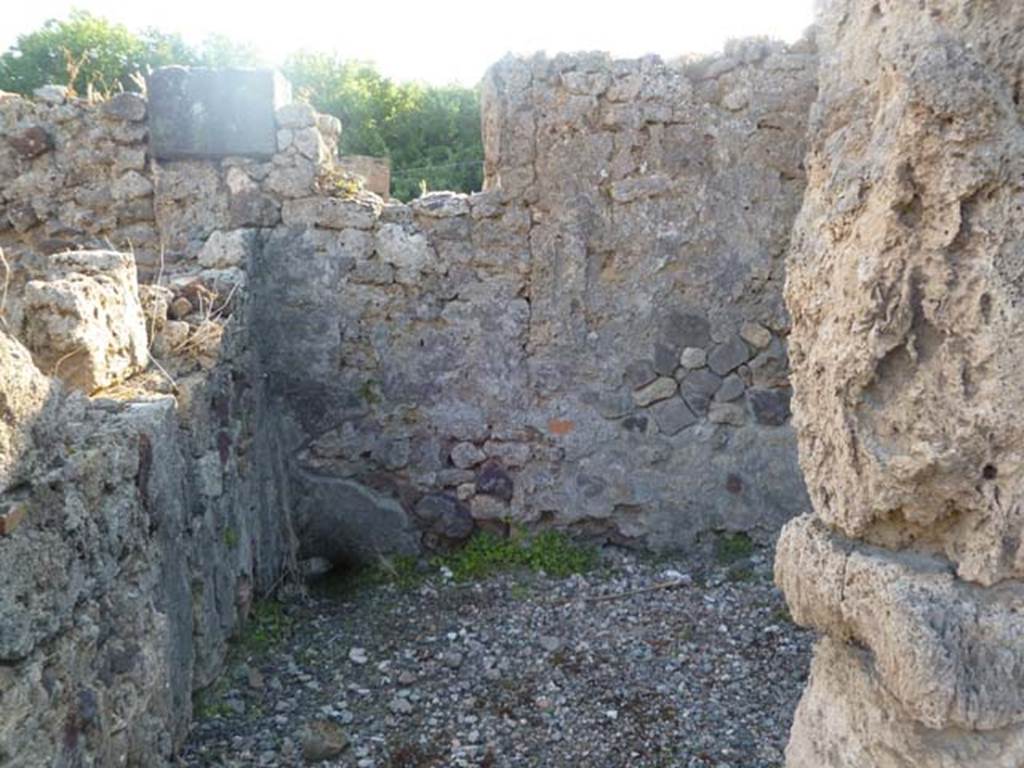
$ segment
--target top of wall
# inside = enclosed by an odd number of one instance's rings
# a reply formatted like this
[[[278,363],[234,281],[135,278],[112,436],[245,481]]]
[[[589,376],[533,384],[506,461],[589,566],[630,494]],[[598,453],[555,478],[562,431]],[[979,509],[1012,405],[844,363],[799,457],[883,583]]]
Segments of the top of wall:
[[[774,128],[813,101],[817,68],[817,52],[813,27],[805,38],[791,45],[764,39],[732,40],[721,54],[668,61],[652,55],[634,59],[614,59],[606,52],[590,52],[524,57],[508,56],[489,68],[483,82],[483,132],[485,155],[485,188],[502,188],[509,194],[532,198],[544,191],[529,188],[544,182],[537,177],[536,159],[556,143],[581,134],[621,134],[657,126],[703,126],[747,123],[750,130]],[[606,186],[615,181],[611,170],[602,181]]]

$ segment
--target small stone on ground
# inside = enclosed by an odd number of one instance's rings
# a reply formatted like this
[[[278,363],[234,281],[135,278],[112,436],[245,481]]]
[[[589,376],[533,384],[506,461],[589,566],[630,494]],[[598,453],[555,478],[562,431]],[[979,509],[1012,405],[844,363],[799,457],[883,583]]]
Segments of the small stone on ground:
[[[315,591],[308,601],[293,606],[297,630],[267,653],[238,660],[221,679],[228,696],[245,701],[245,710],[213,706],[196,723],[183,756],[183,766],[297,766],[331,750],[322,765],[383,768],[470,766],[560,766],[722,768],[780,767],[792,715],[807,674],[811,635],[792,625],[771,579],[770,557],[758,551],[740,563],[659,561],[612,549],[594,572],[562,579],[527,573],[504,573],[480,583],[447,582],[437,576],[412,587],[371,586],[332,595]],[[256,671],[266,682],[261,688],[248,684]]]

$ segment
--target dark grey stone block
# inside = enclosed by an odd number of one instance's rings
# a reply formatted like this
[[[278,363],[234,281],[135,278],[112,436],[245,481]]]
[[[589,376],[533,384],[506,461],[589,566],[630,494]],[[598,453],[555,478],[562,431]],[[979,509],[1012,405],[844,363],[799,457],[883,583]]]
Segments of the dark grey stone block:
[[[748,396],[754,416],[759,424],[771,426],[780,426],[786,423],[790,417],[790,403],[792,395],[792,390],[788,388],[767,389],[755,388],[749,391]]]
[[[750,359],[750,351],[747,345],[738,335],[733,335],[725,342],[716,346],[708,356],[708,367],[722,377]]]
[[[165,67],[155,71],[148,77],[150,153],[158,159],[209,158],[230,156],[270,157],[277,151],[276,109],[291,100],[291,87],[280,74],[271,70]]]
[[[700,369],[689,373],[680,384],[680,394],[693,413],[702,416],[706,414],[712,399],[722,384],[722,379],[717,375],[705,369]]]
[[[427,494],[415,506],[414,513],[421,525],[427,529],[427,533],[446,541],[463,541],[473,532],[474,523],[468,507],[448,494]]]
[[[678,352],[687,347],[705,348],[711,343],[710,322],[704,317],[696,314],[679,312],[674,310],[660,321],[660,336],[663,341],[674,348]]]
[[[651,411],[659,430],[664,434],[671,436],[676,434],[687,427],[697,423],[697,418],[680,398],[674,397],[651,406]]]
[[[742,379],[736,374],[730,374],[725,378],[720,387],[715,394],[714,399],[717,402],[729,402],[735,400],[743,395],[745,389],[745,385]]]

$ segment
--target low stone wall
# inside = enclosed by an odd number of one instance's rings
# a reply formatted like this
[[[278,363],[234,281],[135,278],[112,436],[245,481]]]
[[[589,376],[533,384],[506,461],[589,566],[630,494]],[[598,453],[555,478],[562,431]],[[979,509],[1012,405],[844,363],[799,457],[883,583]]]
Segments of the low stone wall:
[[[143,373],[91,399],[74,390],[96,357],[71,358],[59,369],[69,383],[47,377],[36,368],[28,351],[6,331],[0,331],[0,403],[13,418],[0,432],[5,461],[0,467],[0,514],[7,520],[0,541],[0,763],[12,766],[59,765],[159,765],[170,759],[188,731],[193,690],[207,686],[219,674],[229,638],[246,619],[255,595],[271,591],[291,559],[293,548],[286,503],[278,492],[284,481],[267,434],[254,430],[262,412],[259,378],[249,373],[243,346],[226,344],[213,371],[183,376],[172,397]],[[47,316],[50,308],[33,307],[31,316]],[[88,254],[71,254],[81,263]],[[146,334],[140,315],[137,329]]]
[[[0,97],[4,131],[0,146],[5,221],[0,349],[0,609],[0,763],[7,765],[161,765],[170,761],[187,732],[193,691],[209,685],[220,672],[230,638],[244,623],[254,599],[279,585],[295,561],[284,465],[266,407],[265,384],[250,346],[246,247],[258,230],[227,235],[216,228],[242,210],[267,210],[266,199],[240,181],[255,161],[156,164],[147,154],[145,102],[131,95],[89,105],[48,89],[49,102]],[[133,184],[149,238],[134,251],[153,268],[140,287],[133,252],[74,250],[112,240],[126,246],[118,189]],[[210,187],[197,199],[163,194],[198,170]],[[302,171],[301,153],[285,149],[264,176]],[[38,151],[23,152],[25,137],[44,135]],[[138,150],[142,167],[121,167]]]

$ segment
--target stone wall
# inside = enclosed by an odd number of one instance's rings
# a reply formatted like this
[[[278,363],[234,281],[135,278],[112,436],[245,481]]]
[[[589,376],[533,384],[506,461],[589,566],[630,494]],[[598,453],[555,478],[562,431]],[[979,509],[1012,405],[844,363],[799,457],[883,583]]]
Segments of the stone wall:
[[[254,596],[271,590],[289,561],[293,547],[283,500],[277,490],[283,484],[266,434],[254,433],[261,410],[259,388],[250,385],[242,350],[225,350],[216,370],[180,379],[176,399],[139,375],[91,399],[72,389],[80,363],[67,366],[69,384],[42,375],[21,343],[2,330],[0,397],[5,414],[15,414],[4,443],[6,464],[0,484],[0,514],[18,513],[0,541],[0,757],[3,765],[156,765],[170,758],[188,730],[193,690],[208,685],[220,671],[229,638],[245,620]]]
[[[767,538],[806,504],[790,427],[782,257],[803,190],[804,125],[817,80],[813,44],[786,47],[756,41],[735,45],[722,56],[668,65],[655,58],[620,62],[595,54],[503,61],[487,74],[484,103],[487,191],[472,196],[435,193],[404,206],[352,191],[332,167],[339,126],[297,104],[278,110],[277,151],[269,157],[208,159],[157,159],[146,154],[146,103],[130,94],[93,107],[49,92],[47,101],[2,100],[5,233],[0,233],[18,285],[44,266],[47,253],[70,247],[131,247],[145,281],[161,280],[182,296],[181,269],[220,296],[243,280],[238,253],[257,253],[258,317],[273,321],[257,335],[278,413],[287,414],[284,445],[312,526],[342,499],[395,522],[380,535],[392,539],[400,528],[436,528],[439,508],[454,527],[555,523],[579,533],[658,548],[687,546],[706,530],[743,529]],[[170,92],[172,123],[181,93],[217,100],[206,74],[183,86],[181,69],[161,72],[154,93]],[[7,312],[18,324],[16,300]]]
[[[786,518],[807,507],[788,420],[787,319],[781,297],[783,258],[804,185],[802,165],[806,112],[815,93],[816,59],[810,46],[782,47],[751,43],[712,60],[669,66],[656,59],[616,62],[598,54],[504,61],[491,70],[483,86],[487,191],[472,196],[432,193],[407,205],[329,207],[313,200],[284,206],[284,222],[293,232],[275,234],[264,249],[274,320],[260,337],[275,336],[282,391],[303,392],[302,442],[296,454],[303,476],[392,500],[443,533],[437,515],[462,530],[467,512],[480,527],[552,523],[582,534],[657,548],[687,546],[709,529],[742,529],[768,538]]]
[[[38,102],[0,96],[0,190],[7,227],[0,235],[4,279],[0,315],[0,666],[0,763],[7,765],[155,765],[169,762],[187,732],[193,691],[209,685],[220,672],[230,638],[245,621],[254,598],[272,591],[292,569],[295,553],[284,461],[268,414],[264,380],[247,331],[254,309],[246,291],[249,250],[258,229],[221,231],[236,222],[276,222],[281,200],[258,191],[252,176],[305,193],[305,155],[295,147],[288,107],[270,115],[281,123],[272,138],[287,147],[266,162],[245,160],[155,162],[147,144],[146,101],[127,95],[93,105],[48,88]],[[337,123],[326,119],[315,136],[329,154]],[[107,243],[129,249],[124,253],[81,249]],[[121,217],[125,200],[132,201],[132,222]],[[135,242],[127,232],[149,233]],[[116,190],[135,189],[127,199]]]
[[[817,77],[814,45],[735,44],[723,56],[668,65],[655,58],[618,62],[593,54],[502,61],[486,76],[484,112],[487,190],[471,196],[437,192],[404,205],[362,191],[335,161],[340,125],[302,104],[278,103],[283,87],[271,74],[160,70],[150,82],[151,103],[132,93],[93,103],[49,86],[33,100],[0,94],[0,244],[3,272],[1,402],[11,416],[0,421],[0,705],[5,710],[0,758],[14,764],[136,763],[170,756],[187,726],[191,691],[212,682],[253,598],[280,584],[298,556],[349,562],[452,546],[478,530],[553,525],[584,536],[660,549],[689,546],[709,530],[740,529],[766,539],[807,504],[789,423],[788,320],[780,298],[788,233],[804,190],[804,128]],[[224,90],[257,96],[225,102]]]
[[[786,763],[791,767],[1014,766],[1024,764],[1024,669],[1021,500],[1024,478],[1017,418],[1024,402],[1019,370],[1024,356],[1021,305],[1023,128],[1020,100],[1024,67],[1024,8],[1020,4],[938,0],[917,3],[837,0],[824,6],[821,18],[821,94],[812,114],[809,183],[788,267],[787,301],[793,318],[792,351],[801,460],[815,512],[788,524],[779,542],[775,573],[797,622],[826,634],[816,649],[811,678],[795,717]]]

